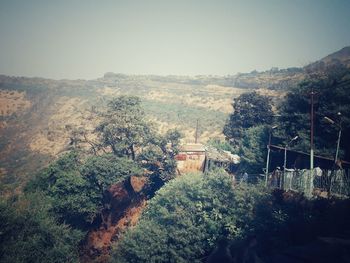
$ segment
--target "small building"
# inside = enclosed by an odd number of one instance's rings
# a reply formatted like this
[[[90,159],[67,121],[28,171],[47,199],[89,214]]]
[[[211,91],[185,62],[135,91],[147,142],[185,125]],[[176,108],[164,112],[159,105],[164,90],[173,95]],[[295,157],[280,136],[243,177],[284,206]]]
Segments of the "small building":
[[[239,156],[228,151],[226,151],[209,146],[206,146],[206,166],[205,170],[211,169],[213,166],[217,167],[221,167],[228,171],[229,172],[235,172],[237,166],[240,162],[240,158]]]
[[[220,150],[210,146],[205,146],[201,144],[195,144],[190,144],[181,145],[179,153],[176,157],[177,163],[177,169],[180,174],[191,172],[204,172],[214,167],[222,167],[230,172],[232,172],[236,166],[240,161],[239,156],[231,153],[227,151]]]
[[[177,168],[180,174],[191,172],[197,172],[199,171],[204,172],[205,168],[206,158],[206,151],[204,145],[200,144],[196,144],[195,143],[191,144],[186,144],[181,146],[178,154],[175,158],[177,161]]]

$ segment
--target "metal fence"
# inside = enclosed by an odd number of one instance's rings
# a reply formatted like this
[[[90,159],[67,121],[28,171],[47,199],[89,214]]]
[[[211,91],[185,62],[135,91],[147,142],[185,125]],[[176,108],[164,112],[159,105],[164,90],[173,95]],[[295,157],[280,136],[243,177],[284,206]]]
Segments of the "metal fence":
[[[270,173],[267,182],[269,187],[276,188],[280,188],[286,190],[301,192],[308,196],[314,195],[327,196],[350,197],[350,169],[328,170],[322,170],[318,167],[313,170],[312,177],[309,169],[298,170],[286,169],[286,171],[276,170],[274,172]]]

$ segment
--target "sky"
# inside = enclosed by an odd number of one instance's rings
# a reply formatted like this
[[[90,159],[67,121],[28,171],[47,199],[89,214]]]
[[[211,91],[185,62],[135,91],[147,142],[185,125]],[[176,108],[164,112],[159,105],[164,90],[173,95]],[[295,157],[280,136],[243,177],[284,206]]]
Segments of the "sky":
[[[103,1],[81,0],[62,1],[46,0],[39,1],[21,0],[0,0],[0,74],[59,79],[92,79],[100,77],[107,72],[131,74],[184,75],[224,75],[255,70],[261,71],[276,67],[283,68],[304,66],[344,47],[350,45],[350,0],[264,0],[229,1],[183,0]]]

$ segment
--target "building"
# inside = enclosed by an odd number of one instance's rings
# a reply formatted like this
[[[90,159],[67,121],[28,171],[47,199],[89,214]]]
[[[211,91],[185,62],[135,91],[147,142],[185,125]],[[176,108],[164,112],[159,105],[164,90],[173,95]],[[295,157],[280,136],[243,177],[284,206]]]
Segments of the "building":
[[[239,155],[235,155],[227,151],[220,150],[210,146],[205,146],[201,144],[185,144],[180,147],[179,153],[176,157],[177,163],[177,167],[179,174],[182,174],[190,172],[204,172],[214,167],[222,167],[232,173],[236,166],[240,161]]]
[[[175,158],[177,161],[177,168],[179,173],[182,174],[190,172],[196,172],[200,171],[203,172],[205,171],[206,159],[206,151],[204,145],[200,144],[185,144],[180,147],[180,149],[179,153]]]

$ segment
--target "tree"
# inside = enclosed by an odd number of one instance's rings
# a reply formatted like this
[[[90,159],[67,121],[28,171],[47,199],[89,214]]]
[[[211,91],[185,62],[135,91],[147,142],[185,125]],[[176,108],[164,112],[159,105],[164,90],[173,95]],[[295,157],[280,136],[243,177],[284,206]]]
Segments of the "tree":
[[[248,173],[252,173],[257,174],[262,172],[262,168],[265,164],[266,150],[266,144],[268,140],[268,127],[261,125],[247,129],[243,136],[242,141],[239,147],[239,151],[238,153],[241,157],[241,162],[239,166],[239,171],[244,171]]]
[[[101,213],[105,205],[106,200],[105,197],[107,189],[112,185],[127,179],[131,175],[138,175],[143,172],[138,165],[131,160],[124,158],[118,158],[111,154],[100,156],[93,156],[87,159],[83,164],[79,163],[77,154],[73,152],[65,155],[52,164],[31,181],[26,188],[26,192],[42,191],[48,198],[52,205],[51,210],[61,222],[65,222],[77,228],[84,229],[90,225]]]
[[[152,176],[160,179],[163,183],[175,177],[176,169],[176,163],[175,156],[178,154],[179,150],[180,139],[182,135],[179,131],[175,129],[176,130],[168,130],[164,136],[160,135],[154,135],[150,140],[149,145],[143,148],[140,154],[137,159],[143,166],[146,169],[150,172],[152,172]]]
[[[284,133],[281,135],[285,138],[291,138],[297,135],[302,139],[297,142],[295,148],[304,151],[308,151],[310,147],[310,109],[311,105],[310,98],[311,89],[316,93],[314,107],[315,116],[314,121],[314,135],[315,149],[317,153],[334,157],[335,147],[339,128],[324,121],[324,117],[326,116],[334,120],[337,124],[341,124],[344,136],[341,137],[341,147],[345,152],[344,158],[350,161],[350,141],[349,136],[344,135],[350,133],[350,69],[340,65],[335,65],[326,68],[324,71],[309,76],[309,78],[299,84],[299,86],[288,93],[284,101],[279,108],[281,116],[280,121]],[[341,116],[337,115],[340,111]]]
[[[145,146],[148,142],[151,135],[151,128],[145,119],[145,114],[141,106],[141,102],[138,97],[130,96],[121,96],[111,100],[108,104],[108,111],[102,114],[102,121],[96,129],[98,132],[103,147],[110,147],[113,153],[117,156],[121,157],[126,156],[131,159],[135,160],[138,148]]]
[[[261,95],[254,91],[255,92],[245,93],[234,99],[232,104],[234,111],[230,116],[224,127],[223,131],[227,139],[233,141],[237,145],[243,136],[245,130],[255,126],[271,123],[273,114],[271,105],[270,100],[268,97]]]
[[[59,224],[50,212],[50,203],[45,196],[39,193],[33,193],[31,194],[19,196],[16,201],[5,200],[0,201],[0,262],[77,262],[79,258],[78,250],[78,246],[84,235],[82,232],[74,229],[65,224]]]
[[[145,119],[145,114],[141,106],[141,102],[139,98],[131,96],[121,96],[111,100],[108,104],[108,111],[102,115],[103,119],[99,126],[96,129],[99,133],[100,138],[103,146],[111,148],[114,155],[121,157],[127,157],[139,163],[143,168],[147,169],[151,178],[157,189],[166,181],[175,177],[176,163],[174,158],[177,153],[181,134],[176,130],[170,130],[164,135],[160,135],[154,131],[151,123]]]
[[[247,230],[246,225],[254,216],[254,204],[265,195],[252,189],[239,191],[233,189],[231,177],[221,169],[209,174],[189,174],[176,178],[168,183],[158,191],[155,197],[151,200],[136,227],[129,230],[118,245],[114,254],[114,262],[202,262],[200,258],[206,255],[213,249],[220,238],[241,238]]]
[[[25,192],[30,193],[40,191],[46,195],[51,204],[51,210],[61,222],[65,222],[77,228],[84,228],[94,220],[101,204],[101,198],[98,191],[96,191],[82,175],[79,171],[81,165],[77,152],[71,152],[64,155],[42,171],[28,183],[25,188]]]
[[[114,155],[110,154],[106,154],[102,156],[95,156],[89,157],[81,168],[81,173],[84,178],[88,183],[91,189],[96,192],[99,198],[98,206],[98,210],[101,211],[103,207],[104,203],[104,199],[107,191],[110,186],[117,183],[124,181],[133,175],[135,176],[142,175],[143,171],[138,165],[137,163],[124,157],[124,158],[115,157]]]

